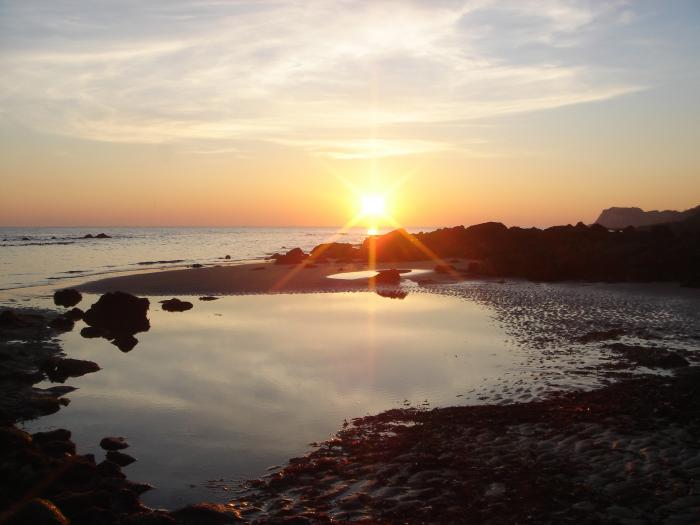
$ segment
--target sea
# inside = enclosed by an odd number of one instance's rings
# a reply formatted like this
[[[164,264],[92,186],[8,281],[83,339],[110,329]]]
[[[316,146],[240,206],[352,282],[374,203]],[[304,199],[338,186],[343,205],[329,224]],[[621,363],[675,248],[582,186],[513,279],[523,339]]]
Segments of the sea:
[[[56,228],[5,228],[0,228],[0,290],[52,284],[57,281],[72,277],[85,277],[142,270],[189,266],[196,263],[205,265],[222,264],[233,264],[262,259],[276,253],[299,247],[306,251],[321,243],[330,241],[360,243],[367,237],[367,230],[359,228],[342,231],[332,228],[259,228],[255,227],[205,228],[106,228],[102,227]],[[85,238],[105,233],[111,238]],[[408,231],[420,231],[422,228],[413,228]]]

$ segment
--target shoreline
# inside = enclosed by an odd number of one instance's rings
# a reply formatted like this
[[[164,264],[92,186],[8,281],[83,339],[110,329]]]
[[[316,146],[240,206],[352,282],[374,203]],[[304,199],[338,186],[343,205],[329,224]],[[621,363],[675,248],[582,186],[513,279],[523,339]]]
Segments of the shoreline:
[[[396,269],[412,269],[431,270],[418,276],[402,278],[418,283],[440,284],[456,282],[454,276],[434,271],[435,261],[411,261],[399,263],[377,263],[374,269],[366,263],[305,262],[289,265],[267,262],[148,272],[89,281],[75,286],[79,291],[89,293],[101,293],[121,291],[138,295],[222,295],[290,293],[335,292],[372,290],[368,279],[329,279],[329,275],[347,272]]]

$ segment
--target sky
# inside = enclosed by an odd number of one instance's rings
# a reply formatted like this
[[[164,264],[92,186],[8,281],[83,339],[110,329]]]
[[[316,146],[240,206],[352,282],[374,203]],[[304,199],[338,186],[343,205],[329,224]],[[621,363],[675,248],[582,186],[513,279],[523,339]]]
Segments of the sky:
[[[0,1],[0,226],[341,226],[358,213],[363,194],[385,193],[392,219],[405,226],[447,226],[497,220],[509,225],[538,226],[594,221],[603,207],[636,205],[644,209],[686,209],[700,202],[700,1],[437,0],[371,1],[200,0]]]

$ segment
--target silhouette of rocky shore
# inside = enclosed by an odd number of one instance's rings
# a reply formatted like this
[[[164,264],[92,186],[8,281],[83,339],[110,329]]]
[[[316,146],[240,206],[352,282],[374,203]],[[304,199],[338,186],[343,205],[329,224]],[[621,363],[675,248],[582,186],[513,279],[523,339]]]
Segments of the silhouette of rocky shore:
[[[461,258],[472,260],[466,276],[508,277],[542,281],[583,280],[588,281],[623,282],[677,281],[690,286],[700,285],[700,211],[683,221],[644,228],[628,227],[622,230],[610,230],[598,224],[588,226],[580,222],[576,225],[557,226],[544,229],[533,228],[507,227],[501,223],[491,222],[466,227],[460,226],[413,234],[398,229],[381,236],[367,238],[359,248],[346,243],[319,244],[311,253],[322,257],[342,260],[367,260],[371,251],[379,262],[421,261],[437,257],[442,259]]]

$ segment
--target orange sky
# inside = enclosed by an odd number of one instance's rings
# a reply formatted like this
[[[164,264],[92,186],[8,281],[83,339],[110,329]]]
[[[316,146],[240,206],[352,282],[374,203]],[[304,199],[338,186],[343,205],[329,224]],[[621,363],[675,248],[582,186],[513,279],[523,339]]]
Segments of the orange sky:
[[[73,11],[71,5],[10,3],[0,20],[0,65],[5,73],[0,81],[0,225],[73,225],[340,226],[358,211],[359,201],[340,179],[364,193],[381,191],[403,181],[388,197],[392,215],[407,226],[441,226],[499,220],[511,225],[534,226],[593,221],[605,206],[637,206],[647,209],[684,209],[700,204],[700,111],[699,38],[689,21],[700,14],[697,4],[682,1],[662,10],[658,4],[618,4],[578,2],[373,2],[308,4],[239,2],[220,5],[175,0],[156,4],[149,10],[116,2],[103,9]],[[131,22],[127,28],[116,22],[126,16]]]

